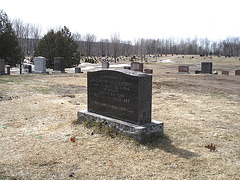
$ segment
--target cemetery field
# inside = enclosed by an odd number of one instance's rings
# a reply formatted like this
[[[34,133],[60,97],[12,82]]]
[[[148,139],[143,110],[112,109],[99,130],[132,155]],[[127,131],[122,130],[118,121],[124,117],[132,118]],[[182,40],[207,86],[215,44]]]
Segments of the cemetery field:
[[[152,119],[164,122],[164,136],[146,144],[140,144],[133,140],[123,137],[96,132],[93,128],[88,128],[76,122],[77,118],[77,111],[87,109],[87,79],[86,72],[79,74],[72,73],[43,75],[39,74],[0,76],[0,136],[1,140],[0,149],[0,179],[239,179],[240,173],[240,76],[235,76],[234,71],[240,68],[240,61],[234,58],[216,57],[206,59],[189,56],[181,57],[174,56],[148,60],[143,67],[153,69],[152,98]],[[218,71],[219,75],[201,74],[194,74],[194,70],[201,70],[200,64],[205,61],[213,61],[213,71]],[[177,74],[179,64],[189,66],[191,74]],[[216,151],[210,151],[206,146],[212,144],[216,147]],[[221,75],[221,70],[229,70],[230,75]],[[76,142],[71,142],[70,137],[75,137]]]

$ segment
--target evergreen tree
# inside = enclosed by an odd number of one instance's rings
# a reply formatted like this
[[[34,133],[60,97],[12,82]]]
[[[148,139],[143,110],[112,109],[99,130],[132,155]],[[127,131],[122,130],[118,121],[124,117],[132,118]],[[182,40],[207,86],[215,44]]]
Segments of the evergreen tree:
[[[64,57],[65,61],[65,66],[68,67],[79,64],[80,56],[79,52],[78,51],[78,45],[74,40],[68,28],[64,26],[60,31],[54,32],[54,30],[50,30],[40,41],[38,46],[35,50],[35,52],[34,56],[42,56],[47,58],[47,67],[52,68],[53,68],[54,62],[54,57]]]
[[[0,10],[0,58],[5,60],[5,63],[10,65],[11,66],[15,66],[16,64],[21,62],[21,61],[24,57],[20,46],[19,45],[17,37],[14,31],[6,13],[2,10]]]

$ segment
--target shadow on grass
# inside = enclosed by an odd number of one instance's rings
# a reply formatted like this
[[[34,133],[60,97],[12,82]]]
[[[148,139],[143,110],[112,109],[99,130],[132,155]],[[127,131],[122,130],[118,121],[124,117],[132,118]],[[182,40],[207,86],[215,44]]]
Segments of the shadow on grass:
[[[184,149],[178,148],[173,145],[171,139],[170,141],[169,137],[164,134],[162,136],[153,138],[141,143],[137,141],[129,136],[119,133],[115,133],[117,132],[113,129],[115,128],[110,128],[107,126],[95,121],[86,121],[82,123],[83,122],[74,121],[73,124],[76,125],[82,125],[88,128],[92,128],[96,130],[96,133],[100,133],[105,135],[106,136],[111,136],[109,137],[114,138],[118,137],[124,140],[131,141],[137,143],[138,145],[140,144],[149,148],[150,149],[155,149],[157,148],[164,151],[172,154],[177,155],[181,157],[186,159],[190,159],[194,157],[198,157],[199,156],[198,154]]]
[[[190,159],[194,157],[198,157],[199,155],[196,153],[180,148],[175,147],[172,143],[174,143],[165,135],[160,136],[162,137],[155,138],[144,143],[140,143],[145,146],[146,146],[151,149],[156,149],[156,148],[164,151],[168,153],[170,153],[181,157],[186,159]]]

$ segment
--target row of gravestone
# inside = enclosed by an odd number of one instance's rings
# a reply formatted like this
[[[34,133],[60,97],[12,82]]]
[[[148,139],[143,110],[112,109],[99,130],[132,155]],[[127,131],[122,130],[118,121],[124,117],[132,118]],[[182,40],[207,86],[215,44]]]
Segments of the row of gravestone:
[[[46,58],[44,57],[35,57],[34,60],[34,71],[32,71],[31,67],[33,67],[29,64],[24,64],[23,67],[23,72],[26,73],[33,73],[31,72],[40,73],[49,73],[46,70]],[[65,65],[64,58],[62,57],[54,57],[54,72],[58,72],[63,73],[65,72]]]
[[[34,60],[34,71],[32,71],[32,67],[31,64],[23,64],[23,73],[33,73],[31,72],[40,73],[49,73],[46,70],[46,58],[42,57],[35,57]],[[65,71],[65,65],[64,58],[62,57],[55,57],[54,60],[54,72],[59,72],[64,73]],[[7,68],[7,73],[5,73],[5,61],[2,59],[0,59],[0,75],[6,74],[10,75],[10,66],[6,66]]]
[[[129,66],[125,66],[124,69],[126,69],[136,71],[143,72],[144,70],[144,73],[151,74],[153,74],[153,69],[143,69],[143,63],[139,62],[132,62],[130,68]],[[102,69],[108,69],[109,67],[109,62],[103,62],[102,65]]]
[[[206,74],[212,74],[212,62],[202,62],[201,65],[201,72],[200,70],[196,70],[195,73],[196,74],[201,74],[199,73]],[[185,73],[189,74],[189,66],[178,66],[178,73]],[[229,71],[222,71],[222,75],[229,75]],[[235,75],[240,75],[240,70],[235,70]]]

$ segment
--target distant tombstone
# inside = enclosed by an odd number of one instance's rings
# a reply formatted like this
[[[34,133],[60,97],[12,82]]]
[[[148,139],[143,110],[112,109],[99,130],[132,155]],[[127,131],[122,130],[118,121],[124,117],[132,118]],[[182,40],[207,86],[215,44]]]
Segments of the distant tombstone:
[[[195,74],[200,74],[202,72],[199,70],[195,70]]]
[[[143,63],[139,62],[132,62],[131,65],[131,70],[136,71],[143,72]]]
[[[65,73],[65,64],[64,57],[54,57],[54,72],[58,72]]]
[[[75,73],[82,73],[84,72],[81,72],[81,68],[80,67],[76,67],[75,69]]]
[[[7,65],[6,66],[7,72],[6,70],[8,76],[9,74],[10,76],[10,67],[11,66]]]
[[[23,74],[33,73],[32,72],[32,68],[31,64],[23,64]]]
[[[240,75],[240,70],[235,70],[235,75]]]
[[[153,69],[144,69],[144,73],[151,74],[153,74]]]
[[[201,65],[201,73],[212,74],[212,62],[202,62]]]
[[[47,73],[46,68],[46,58],[44,57],[35,57],[34,60],[34,71],[38,73]]]
[[[102,69],[108,69],[109,67],[109,62],[102,62]]]
[[[222,75],[229,75],[229,71],[222,71]]]
[[[131,67],[127,66],[124,66],[124,70],[125,69],[131,70]]]
[[[0,75],[4,75],[5,73],[5,63],[4,59],[0,59]]]
[[[178,73],[185,73],[189,74],[189,66],[178,66]]]
[[[144,73],[124,69],[118,70],[111,70],[107,69],[105,70],[100,70],[89,72],[87,74],[88,109],[84,111],[78,111],[78,121],[83,121],[91,119],[95,119],[114,128],[118,131],[120,131],[131,136],[139,141],[142,141],[151,136],[160,136],[163,132],[163,123],[157,121],[151,120],[152,98],[152,76]]]

